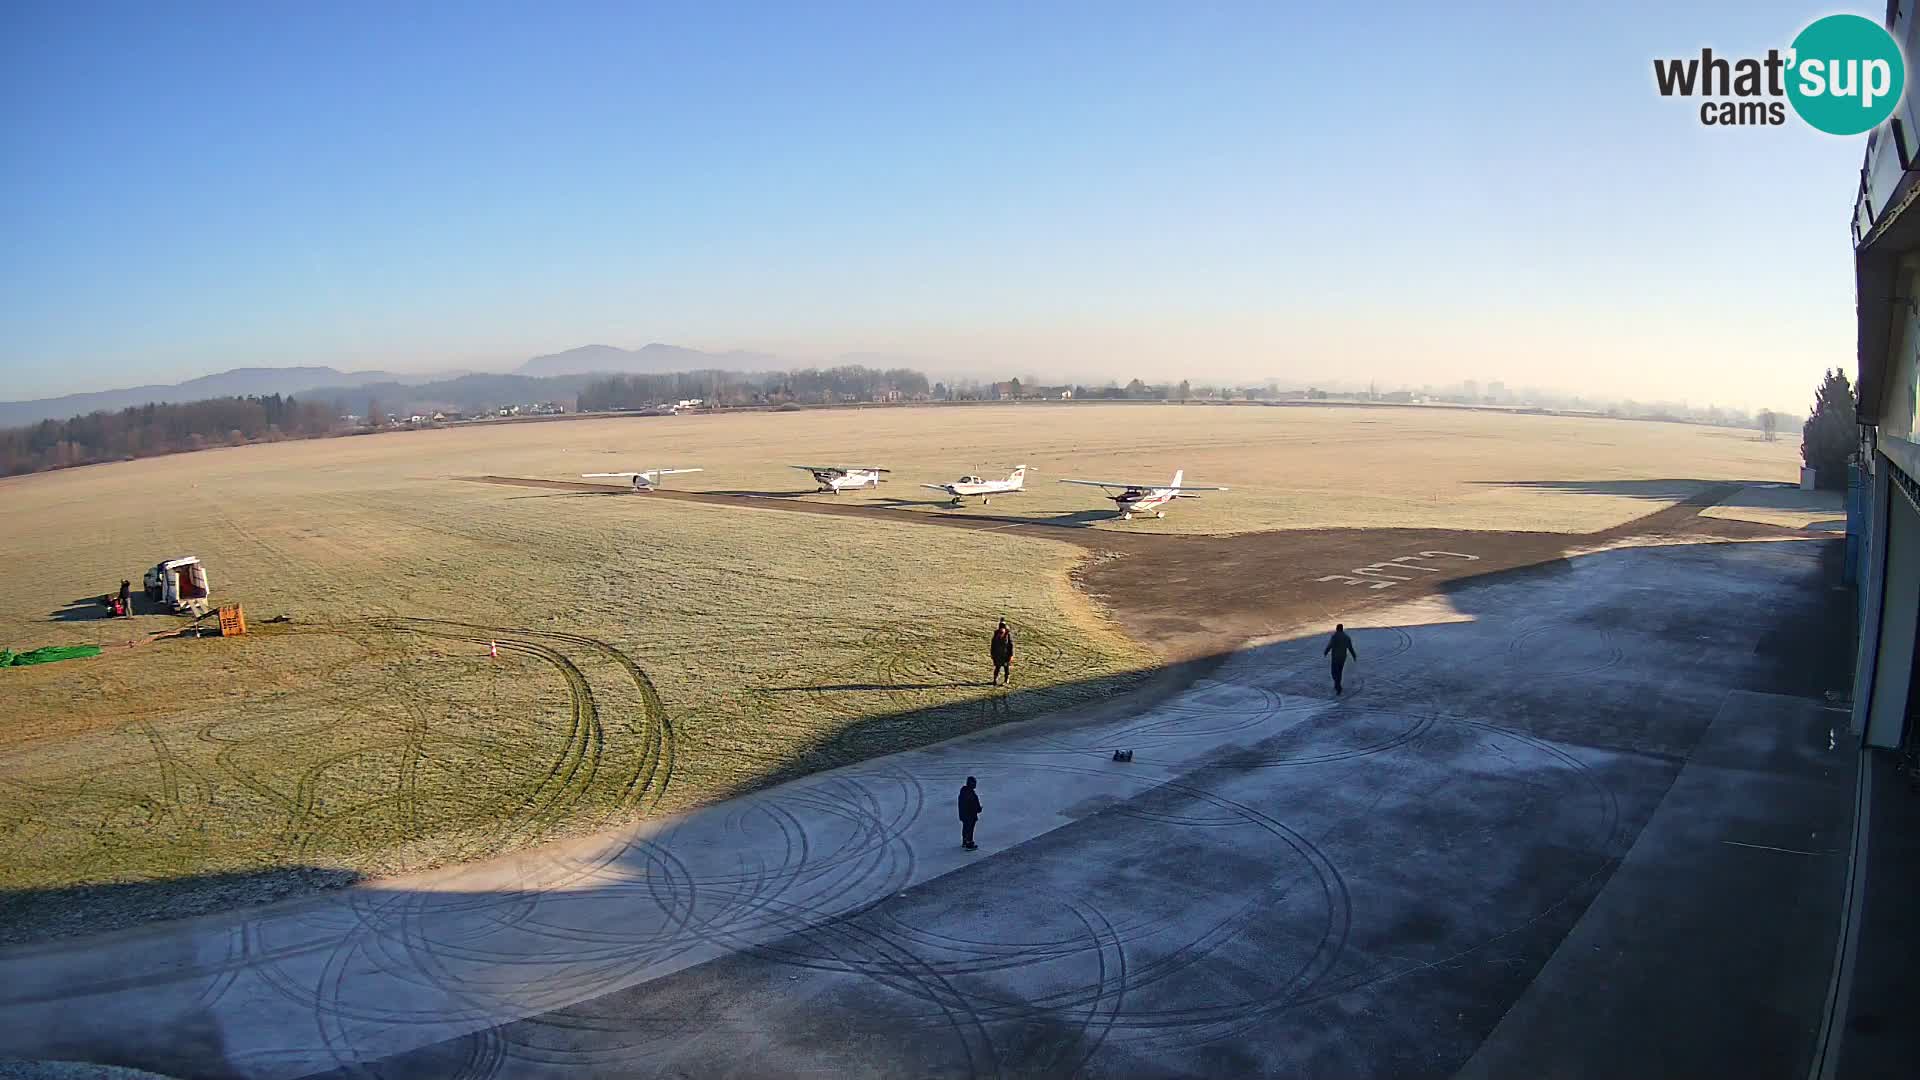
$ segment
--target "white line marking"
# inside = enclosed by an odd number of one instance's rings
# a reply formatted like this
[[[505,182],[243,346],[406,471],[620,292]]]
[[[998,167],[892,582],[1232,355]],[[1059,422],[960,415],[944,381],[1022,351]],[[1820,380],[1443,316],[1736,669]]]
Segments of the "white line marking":
[[[1746,848],[1809,856],[1831,856],[1845,854],[1837,851],[1809,851],[1726,840],[1722,840],[1721,843]]]

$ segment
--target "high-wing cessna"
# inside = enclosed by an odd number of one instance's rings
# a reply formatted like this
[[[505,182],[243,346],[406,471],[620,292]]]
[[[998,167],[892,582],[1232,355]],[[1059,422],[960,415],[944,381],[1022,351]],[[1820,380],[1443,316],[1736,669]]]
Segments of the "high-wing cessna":
[[[1170,484],[1164,487],[1141,483],[1063,479],[1060,483],[1099,487],[1109,492],[1107,497],[1113,501],[1123,520],[1129,520],[1137,513],[1152,511],[1156,517],[1165,517],[1163,507],[1180,498],[1198,498],[1189,492],[1204,491],[1228,491],[1227,487],[1182,485],[1183,471],[1176,471]],[[1119,494],[1110,494],[1114,489],[1119,489]]]
[[[837,493],[850,488],[871,487],[877,488],[881,480],[881,475],[891,471],[880,467],[804,466],[795,465],[790,467],[811,473],[821,492]]]
[[[667,475],[700,472],[701,468],[688,468],[682,469],[665,468],[634,472],[620,472],[581,474],[583,478],[611,478],[630,479],[634,490],[641,492],[653,491],[658,485],[660,478]]]
[[[961,505],[965,496],[980,496],[983,503],[989,503],[991,495],[1023,492],[1027,466],[1022,465],[1013,469],[1005,480],[987,480],[970,475],[948,484],[921,484],[924,488],[947,492],[955,505]]]

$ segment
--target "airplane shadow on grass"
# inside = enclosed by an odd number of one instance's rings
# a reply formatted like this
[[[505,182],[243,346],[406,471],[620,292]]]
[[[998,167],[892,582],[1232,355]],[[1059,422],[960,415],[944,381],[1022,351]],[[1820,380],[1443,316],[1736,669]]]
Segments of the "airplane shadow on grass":
[[[1019,515],[999,513],[989,509],[985,512],[966,512],[950,507],[935,511],[937,516],[974,521],[994,521],[1014,525],[1030,525],[1047,527],[1084,529],[1106,521],[1119,520],[1116,511],[1105,509],[1087,510],[1047,516],[1035,515]]]
[[[695,493],[701,494],[747,498],[770,499],[799,499],[807,496],[826,493],[816,489],[771,491],[763,490],[729,489],[719,489]]]

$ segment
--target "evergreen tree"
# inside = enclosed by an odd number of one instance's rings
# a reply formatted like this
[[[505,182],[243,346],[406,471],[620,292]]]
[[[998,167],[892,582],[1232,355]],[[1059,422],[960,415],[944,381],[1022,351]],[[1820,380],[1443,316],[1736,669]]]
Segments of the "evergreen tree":
[[[1824,488],[1844,488],[1846,481],[1846,466],[1857,448],[1859,439],[1854,392],[1844,372],[1837,367],[1829,370],[1816,395],[1816,401],[1803,428],[1802,457],[1806,466],[1815,470],[1817,485]]]

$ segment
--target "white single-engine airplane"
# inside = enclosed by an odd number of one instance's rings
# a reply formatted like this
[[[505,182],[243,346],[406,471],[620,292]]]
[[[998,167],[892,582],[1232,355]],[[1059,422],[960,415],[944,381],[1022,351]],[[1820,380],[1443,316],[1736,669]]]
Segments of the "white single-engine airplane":
[[[881,475],[891,470],[877,467],[795,466],[790,467],[811,473],[821,492],[838,493],[849,488],[872,487],[877,488],[881,481]]]
[[[1110,492],[1120,488],[1120,493],[1107,495],[1115,504],[1122,520],[1129,520],[1137,513],[1152,511],[1156,517],[1164,518],[1164,510],[1159,509],[1179,498],[1195,498],[1200,497],[1189,493],[1199,491],[1228,491],[1227,487],[1182,485],[1183,471],[1176,471],[1169,485],[1161,487],[1143,483],[1061,479],[1060,483],[1098,487]]]
[[[921,484],[924,488],[946,492],[952,496],[953,505],[962,505],[965,496],[980,496],[983,503],[989,503],[991,495],[1023,492],[1027,466],[1023,464],[1013,469],[1005,480],[987,480],[970,475],[948,484]]]
[[[690,468],[680,469],[667,468],[633,472],[620,472],[581,474],[583,478],[618,478],[630,480],[635,491],[646,492],[654,490],[663,476],[704,471],[699,468]]]

